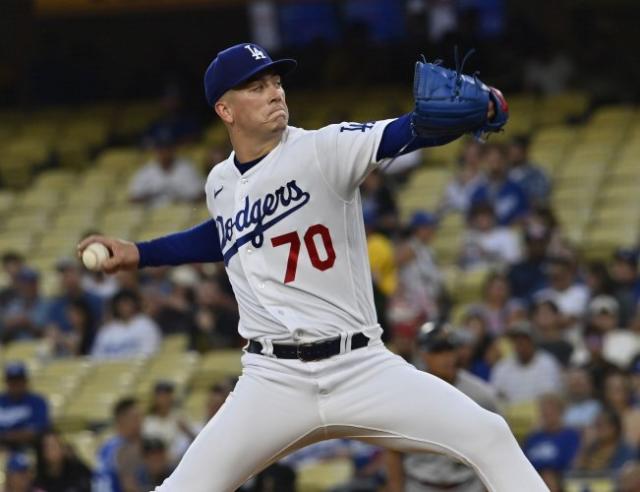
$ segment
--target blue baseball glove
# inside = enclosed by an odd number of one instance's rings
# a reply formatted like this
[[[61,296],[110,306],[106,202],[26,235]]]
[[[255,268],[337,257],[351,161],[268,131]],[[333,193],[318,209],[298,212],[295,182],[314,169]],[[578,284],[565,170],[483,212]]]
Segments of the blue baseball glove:
[[[508,104],[500,91],[481,82],[476,75],[469,76],[460,73],[471,51],[464,58],[461,64],[456,63],[458,68],[454,71],[440,66],[440,62],[428,63],[423,56],[423,61],[418,61],[415,68],[414,89],[415,108],[411,118],[414,133],[418,136],[429,137],[468,133],[473,133],[479,138],[488,133],[501,131],[508,119]],[[493,102],[493,113],[489,119],[489,101]]]

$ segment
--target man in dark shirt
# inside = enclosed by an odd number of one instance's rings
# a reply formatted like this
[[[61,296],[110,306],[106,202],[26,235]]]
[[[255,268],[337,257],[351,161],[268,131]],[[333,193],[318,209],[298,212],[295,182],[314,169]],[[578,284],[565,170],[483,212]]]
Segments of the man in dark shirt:
[[[103,310],[103,304],[101,299],[97,296],[89,292],[82,287],[82,282],[80,266],[77,261],[71,258],[61,258],[55,266],[60,276],[61,290],[61,294],[51,302],[47,318],[47,323],[64,333],[68,333],[74,329],[69,318],[69,308],[74,301],[80,300],[86,303],[90,310],[93,326],[90,326],[87,335],[92,341],[102,320]]]
[[[511,225],[523,219],[530,212],[530,205],[525,192],[519,184],[508,177],[506,148],[499,144],[487,144],[484,154],[484,159],[488,180],[477,188],[471,197],[471,205],[487,202],[493,206],[499,224],[503,226]]]
[[[539,400],[539,405],[542,424],[541,429],[533,432],[527,438],[524,445],[524,450],[526,455],[538,471],[551,470],[562,472],[569,469],[578,450],[580,442],[580,435],[577,430],[564,426],[563,417],[565,406],[561,397],[554,394],[545,394]]]
[[[547,282],[546,269],[546,262],[547,258],[546,254],[549,238],[547,231],[539,227],[535,227],[531,226],[526,228],[524,233],[525,253],[525,258],[511,267],[508,273],[508,277],[512,296],[530,301],[535,293],[545,287]]]
[[[0,395],[0,443],[13,449],[33,445],[40,434],[50,426],[50,421],[47,401],[41,396],[29,391],[27,370],[22,362],[12,362],[5,367],[5,379],[7,390]]]
[[[629,248],[621,248],[615,251],[611,268],[611,275],[614,287],[614,295],[620,306],[619,314],[620,318],[620,326],[626,327],[634,314],[640,291],[640,280],[638,274],[638,268],[639,254],[638,250]]]

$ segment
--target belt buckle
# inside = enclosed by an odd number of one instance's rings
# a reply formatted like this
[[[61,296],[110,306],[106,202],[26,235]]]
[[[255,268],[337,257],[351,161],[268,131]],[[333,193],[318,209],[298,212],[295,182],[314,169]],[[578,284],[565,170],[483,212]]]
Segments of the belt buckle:
[[[306,343],[302,344],[298,344],[296,347],[296,355],[299,360],[304,362],[308,362],[320,360],[320,359],[321,358],[316,355],[312,357],[304,357],[301,351],[304,348],[312,348],[317,345],[319,344],[316,343]]]

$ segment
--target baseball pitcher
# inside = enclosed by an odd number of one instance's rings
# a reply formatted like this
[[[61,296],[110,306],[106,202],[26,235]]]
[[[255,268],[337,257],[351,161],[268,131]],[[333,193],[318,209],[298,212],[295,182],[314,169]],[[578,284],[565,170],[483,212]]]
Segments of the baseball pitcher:
[[[418,370],[385,348],[375,313],[358,186],[367,174],[397,155],[423,147],[444,144],[468,132],[478,135],[498,130],[506,123],[508,107],[500,92],[461,72],[462,64],[454,71],[425,61],[416,63],[415,111],[395,119],[361,123],[345,122],[310,131],[288,125],[289,115],[281,78],[295,68],[295,60],[274,60],[259,46],[248,42],[221,51],[206,70],[204,81],[207,103],[226,126],[233,149],[229,157],[211,170],[205,187],[210,220],[189,230],[138,244],[95,235],[78,244],[79,254],[92,242],[102,242],[112,254],[101,266],[105,272],[154,266],[223,261],[239,305],[239,333],[248,340],[242,359],[244,373],[221,409],[199,434],[172,475],[156,491],[161,492],[228,492],[238,489],[249,477],[290,452],[314,442],[330,438],[353,438],[405,452],[436,451],[448,454],[473,467],[491,492],[536,492],[548,490],[520,450],[505,421],[438,378]]]

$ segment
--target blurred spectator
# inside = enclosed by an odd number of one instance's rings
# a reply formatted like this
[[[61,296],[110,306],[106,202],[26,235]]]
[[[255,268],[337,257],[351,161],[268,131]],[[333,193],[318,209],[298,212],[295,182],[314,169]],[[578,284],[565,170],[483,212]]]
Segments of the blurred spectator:
[[[197,272],[192,266],[183,265],[170,270],[169,277],[172,287],[171,292],[167,295],[159,295],[155,292],[145,291],[145,303],[147,312],[156,322],[164,335],[176,333],[182,333],[187,334],[193,332],[195,328],[195,290],[200,280]]]
[[[633,358],[640,350],[640,335],[625,329],[620,329],[618,321],[618,303],[615,298],[605,295],[599,295],[591,300],[588,307],[588,321],[590,328],[603,335],[603,355],[606,360],[621,368],[626,368],[631,362]]]
[[[59,274],[61,289],[61,294],[54,298],[51,302],[47,318],[47,329],[52,337],[56,339],[55,331],[60,332],[60,337],[74,332],[74,324],[70,317],[70,305],[76,301],[81,301],[90,309],[91,315],[89,319],[91,324],[87,325],[88,329],[85,334],[89,341],[93,340],[98,327],[102,321],[103,307],[103,302],[101,298],[85,290],[82,286],[82,280],[80,267],[77,261],[71,258],[61,258],[55,266]]]
[[[556,51],[549,47],[550,42],[542,42],[536,51],[534,56],[525,62],[524,67],[524,86],[527,91],[532,91],[549,95],[561,93],[566,90],[574,72],[574,65],[571,58],[560,52]]]
[[[72,449],[57,432],[51,430],[44,433],[39,441],[36,452],[37,464],[36,485],[47,492],[91,492],[91,482],[92,472],[75,454]]]
[[[548,257],[559,256],[571,256],[573,253],[570,242],[566,239],[553,210],[547,203],[546,205],[538,205],[533,207],[525,222],[525,231],[545,231],[547,238],[547,245],[546,252]]]
[[[58,357],[88,355],[94,342],[95,337],[93,313],[90,306],[83,298],[71,300],[67,308],[67,317],[71,326],[71,331],[64,331],[51,327],[47,330],[47,334],[53,355]]]
[[[490,335],[485,335],[475,342],[471,365],[469,369],[471,373],[485,381],[490,381],[491,377],[491,373],[496,364],[501,358],[501,352],[499,346],[498,339]]]
[[[121,290],[112,298],[112,320],[101,327],[96,337],[91,353],[93,359],[113,359],[146,356],[153,354],[159,348],[161,341],[161,334],[155,322],[148,316],[141,311],[141,300],[139,295],[136,291]]]
[[[475,190],[471,198],[471,205],[487,202],[491,204],[495,211],[497,223],[502,226],[510,225],[525,218],[529,211],[530,207],[527,197],[521,186],[508,177],[507,149],[501,144],[487,144],[484,151],[483,159],[488,179]]]
[[[636,461],[632,462],[627,462],[621,469],[618,476],[616,492],[635,492],[640,491],[640,463]]]
[[[12,299],[7,305],[0,321],[1,337],[3,344],[18,339],[25,339],[38,337],[42,335],[46,321],[49,307],[47,302],[39,291],[39,276],[37,272],[27,267],[22,267],[15,276],[15,282],[16,292]]]
[[[6,492],[49,492],[34,486],[35,471],[32,461],[26,454],[20,453],[14,453],[7,458],[5,472],[5,481],[3,490]]]
[[[510,267],[508,275],[511,291],[513,296],[530,301],[535,293],[545,287],[547,282],[546,271],[547,254],[546,253],[549,240],[548,233],[545,229],[539,226],[529,225],[525,227],[524,236],[524,241],[525,249],[524,258]]]
[[[514,354],[499,361],[494,368],[491,374],[491,383],[496,389],[501,397],[505,398],[510,403],[515,403],[535,400],[543,394],[551,392],[560,392],[562,388],[561,373],[560,367],[553,356],[538,348],[534,336],[531,326],[527,323],[522,323],[510,328],[508,334],[514,346]]]
[[[485,280],[482,290],[482,303],[480,306],[487,324],[488,332],[493,335],[502,335],[507,327],[507,307],[510,296],[509,284],[504,274],[496,272],[492,272]]]
[[[157,135],[162,132],[166,132],[170,133],[178,144],[184,144],[193,141],[200,135],[201,131],[199,124],[193,116],[186,111],[182,94],[178,84],[167,84],[160,100],[160,107],[162,111],[162,115],[147,128],[142,142],[149,143],[153,143]]]
[[[388,472],[388,485],[392,491],[430,492],[436,490],[482,490],[483,486],[473,469],[463,465],[458,461],[442,454],[428,453],[403,454],[393,451],[387,451],[386,456]],[[454,386],[489,411],[497,412],[498,400],[494,389],[488,384],[464,370],[458,368],[457,348],[459,344],[459,337],[446,325],[438,325],[434,323],[427,323],[422,327],[418,339],[421,361],[428,372]]]
[[[512,138],[508,146],[509,178],[520,186],[524,191],[530,204],[534,205],[547,203],[551,190],[551,184],[549,179],[543,170],[538,166],[529,160],[528,151],[530,142],[527,136],[521,135]]]
[[[585,360],[579,360],[583,357],[574,357],[581,364],[583,368],[587,370],[593,382],[596,393],[600,396],[603,394],[605,378],[611,373],[615,373],[619,371],[617,367],[606,360],[603,354],[604,336],[596,330],[589,328],[584,332],[584,344],[586,351]]]
[[[543,298],[534,304],[533,310],[532,321],[535,333],[537,337],[539,347],[553,355],[559,363],[566,367],[571,360],[574,349],[573,345],[564,339],[561,322],[561,317],[557,304],[552,300]]]
[[[373,214],[376,218],[376,225],[379,232],[385,235],[389,235],[393,233],[397,227],[398,215],[397,207],[393,193],[385,181],[381,171],[375,170],[366,176],[360,187],[363,212],[366,214]]]
[[[104,301],[109,301],[120,288],[117,276],[113,275],[108,275],[99,271],[96,272],[87,270],[83,275],[82,280],[82,288],[88,292],[100,298]]]
[[[330,492],[378,492],[386,481],[386,475],[384,455],[383,449],[377,446],[356,440],[341,440],[344,445],[353,465],[353,475],[348,482],[340,486],[332,488]]]
[[[549,299],[553,301],[558,307],[561,315],[561,324],[563,329],[576,328],[576,323],[580,320],[586,309],[589,295],[587,287],[577,280],[575,269],[576,267],[575,262],[572,258],[555,256],[548,259],[548,276],[550,285],[536,294],[536,300]],[[578,335],[573,333],[574,338]]]
[[[517,234],[510,228],[499,226],[496,222],[496,218],[492,206],[487,203],[478,203],[472,206],[469,215],[469,226],[464,233],[459,261],[462,268],[469,270],[478,268],[501,267],[519,262],[521,255],[520,246]]]
[[[632,395],[630,383],[627,377],[622,373],[612,373],[606,376],[604,387],[604,402],[605,406],[615,411],[621,419],[622,427],[622,435],[625,442],[636,448],[640,445],[640,409],[635,407],[635,403],[632,399]]]
[[[437,230],[438,221],[435,216],[426,212],[419,211],[414,213],[409,224],[411,234],[409,238],[396,249],[396,259],[399,270],[399,279],[401,294],[407,301],[422,310],[428,319],[434,319],[438,317],[438,302],[443,286],[442,276],[436,264],[435,257],[430,245]]]
[[[581,430],[593,424],[602,407],[601,403],[594,397],[594,391],[592,382],[587,371],[581,368],[573,367],[568,369],[565,375],[565,380],[566,394],[568,401],[564,416],[564,421],[565,425]]]
[[[638,266],[639,254],[636,249],[620,248],[614,254],[613,262],[611,266],[611,276],[613,283],[613,294],[618,301],[620,308],[620,325],[626,327],[634,314],[640,293],[640,279],[638,276]]]
[[[485,178],[481,168],[482,158],[482,145],[474,139],[470,139],[465,142],[465,146],[458,160],[458,166],[456,174],[452,181],[446,186],[441,205],[440,203],[439,209],[444,212],[459,212],[463,214],[467,214],[471,204],[471,198],[480,185],[485,182]]]
[[[96,468],[93,477],[93,490],[104,492],[145,492],[149,489],[142,489],[139,485],[138,471],[145,468],[142,451],[142,414],[136,400],[132,398],[124,398],[117,402],[113,411],[115,430],[115,435],[104,442],[98,451]]]
[[[167,451],[167,444],[162,439],[154,438],[144,438],[142,445],[142,450],[143,460],[142,465],[136,472],[136,477],[138,485],[138,490],[143,491],[155,490],[155,487],[160,486],[173,470],[172,462]]]
[[[8,447],[15,448],[33,445],[41,433],[48,429],[50,425],[48,406],[46,400],[40,395],[30,391],[27,370],[26,366],[21,362],[10,362],[5,367],[5,375],[6,391],[0,395],[0,442]]]
[[[190,336],[190,349],[205,352],[217,348],[226,348],[239,346],[242,340],[237,332],[239,316],[237,304],[234,299],[225,292],[222,279],[216,277],[203,280],[198,284],[195,294],[196,303],[195,324]]]
[[[17,284],[17,276],[21,269],[25,266],[23,256],[16,252],[7,252],[2,255],[2,268],[7,277],[8,283],[7,287],[0,288],[0,316],[2,316],[3,311],[9,303],[11,301],[17,296],[18,289]]]
[[[370,210],[365,209],[363,213],[372,278],[374,283],[387,298],[394,294],[398,286],[397,268],[395,258],[393,245],[389,239],[378,231],[378,215]]]
[[[160,440],[165,444],[170,462],[176,465],[195,436],[176,408],[174,384],[168,381],[159,381],[154,388],[150,408],[143,422],[143,436]]]
[[[160,128],[158,132],[154,137],[154,147],[155,157],[134,174],[129,185],[129,196],[131,201],[155,207],[175,202],[191,202],[201,199],[204,194],[204,182],[192,162],[176,155],[176,141],[170,130],[165,128]]]
[[[606,264],[601,261],[595,261],[587,264],[585,281],[589,290],[590,297],[595,297],[599,295],[613,295],[613,283]]]
[[[274,463],[255,477],[255,481],[248,486],[244,486],[239,490],[250,492],[296,492],[296,473],[290,466],[280,463]]]
[[[562,398],[556,394],[545,394],[540,397],[538,403],[541,420],[541,428],[531,433],[524,442],[523,449],[527,457],[538,471],[551,469],[556,471],[563,472],[569,469],[578,450],[580,441],[580,432],[563,424],[563,415],[565,408],[565,404]]]
[[[635,455],[633,450],[622,438],[622,428],[620,419],[614,410],[603,409],[596,419],[594,427],[588,427],[583,435],[581,448],[575,460],[574,469],[583,471],[601,472],[620,469],[626,463],[634,459]]]

